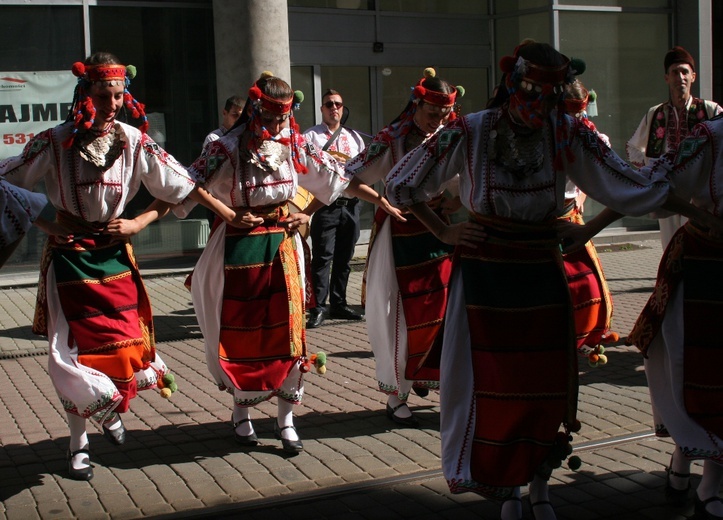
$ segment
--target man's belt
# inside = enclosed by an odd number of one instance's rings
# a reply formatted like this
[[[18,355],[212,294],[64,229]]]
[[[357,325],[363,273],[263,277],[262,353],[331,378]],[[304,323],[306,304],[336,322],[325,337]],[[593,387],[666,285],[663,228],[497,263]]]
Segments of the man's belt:
[[[340,197],[335,200],[335,205],[338,206],[349,206],[355,204],[359,199],[355,197],[356,198],[350,198]]]

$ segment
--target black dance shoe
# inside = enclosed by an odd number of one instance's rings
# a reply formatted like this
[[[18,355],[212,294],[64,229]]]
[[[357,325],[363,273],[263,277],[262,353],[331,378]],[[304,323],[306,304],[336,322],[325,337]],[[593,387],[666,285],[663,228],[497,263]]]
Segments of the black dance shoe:
[[[83,481],[90,481],[93,477],[93,471],[92,466],[90,463],[90,454],[88,449],[83,448],[72,452],[68,451],[68,469],[70,478],[74,480]],[[73,457],[82,453],[88,455],[89,464],[87,468],[77,469],[74,468],[72,462]]]
[[[394,413],[402,407],[407,405],[406,403],[402,403],[393,408],[387,403],[386,408],[386,413],[388,418],[394,422],[403,426],[416,428],[419,427],[419,422],[417,418],[413,415],[403,418],[396,415]]]
[[[723,502],[723,501],[720,497],[716,496],[711,497],[705,500],[701,500],[696,491],[694,501],[695,507],[694,505],[695,514],[694,518],[697,520],[723,520],[723,516],[719,516],[709,512],[705,507],[710,503],[716,501]]]
[[[536,519],[535,511],[535,507],[540,507],[549,506],[551,510],[552,509],[554,514],[554,508],[553,510],[552,503],[548,500],[543,500],[533,503],[530,500],[530,509],[532,513],[533,519]]]
[[[103,435],[112,443],[119,446],[124,444],[126,439],[126,430],[122,422],[118,428],[111,430],[106,427],[105,424],[102,427],[103,431]],[[121,421],[120,417],[117,421]]]
[[[330,308],[329,317],[336,319],[342,319],[346,320],[359,321],[363,319],[363,315],[360,314],[347,305],[340,306],[335,306]]]
[[[413,386],[412,391],[418,396],[422,398],[423,398],[427,397],[429,393],[429,389],[425,387],[419,387]]]
[[[297,454],[303,450],[303,444],[301,440],[292,440],[284,439],[281,434],[283,430],[288,429],[296,430],[294,426],[279,427],[278,422],[274,420],[274,433],[277,440],[281,440],[282,444],[282,448],[284,452],[292,454]]]
[[[670,465],[666,469],[666,474],[665,495],[668,503],[676,507],[682,507],[686,505],[688,501],[688,493],[690,489],[690,482],[688,481],[687,487],[683,489],[679,489],[672,487],[670,480],[671,475],[672,476],[683,479],[690,479],[690,473],[680,473],[672,470],[672,455]]]
[[[258,443],[258,438],[255,432],[253,432],[249,435],[241,435],[236,432],[236,428],[240,425],[246,422],[250,422],[250,418],[245,418],[238,422],[234,422],[232,416],[232,426],[234,430],[235,439],[238,444],[244,446],[256,446]]]
[[[309,329],[317,328],[322,325],[325,319],[325,313],[323,307],[315,307],[308,310],[308,316],[306,324],[306,328]]]

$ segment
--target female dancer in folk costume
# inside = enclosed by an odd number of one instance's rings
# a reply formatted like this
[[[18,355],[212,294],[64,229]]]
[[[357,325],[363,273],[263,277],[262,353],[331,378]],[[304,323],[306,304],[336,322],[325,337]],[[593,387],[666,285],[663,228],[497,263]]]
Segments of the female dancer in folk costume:
[[[588,126],[564,113],[561,104],[564,86],[575,78],[570,60],[545,43],[526,42],[500,61],[504,76],[494,108],[459,118],[434,135],[429,141],[405,157],[387,177],[387,195],[394,205],[411,209],[443,242],[457,245],[455,266],[451,277],[440,368],[442,464],[450,488],[454,493],[475,492],[502,500],[502,518],[521,518],[520,487],[530,482],[531,509],[538,520],[556,517],[548,496],[548,477],[568,454],[570,432],[577,430],[577,355],[570,299],[556,224],[563,213],[566,175],[585,192],[614,209],[640,215],[664,204],[692,215],[703,214],[670,195],[664,173],[655,169],[638,171],[625,164]],[[427,205],[443,184],[458,174],[461,203],[472,213],[468,225],[447,226]]]
[[[720,264],[723,259],[723,234],[710,234],[705,226],[689,221],[675,233],[664,253],[659,269],[655,288],[627,340],[628,344],[636,345],[645,357],[645,368],[658,435],[673,437],[675,447],[667,473],[665,492],[670,501],[679,506],[687,504],[690,485],[690,465],[692,460],[703,460],[703,476],[694,496],[696,519],[723,519],[723,502],[719,497],[723,480],[723,400],[720,395],[723,360],[721,313],[723,288]],[[676,194],[715,216],[723,215],[723,155],[720,151],[723,144],[723,118],[719,116],[695,126],[688,138],[681,143],[675,157],[675,165],[669,177]]]
[[[451,266],[451,247],[439,241],[411,214],[401,221],[387,218],[387,213],[380,209],[376,213],[365,273],[364,303],[369,338],[374,354],[379,389],[387,395],[386,414],[392,421],[405,426],[417,427],[419,423],[406,404],[412,389],[420,396],[426,396],[429,388],[439,388],[439,372],[437,366],[423,366],[441,327],[447,296],[447,287]],[[346,171],[368,186],[384,179],[396,163],[407,153],[427,139],[450,119],[457,116],[453,110],[459,90],[436,76],[434,69],[425,69],[425,75],[414,88],[411,99],[403,111],[393,122],[378,133],[367,148],[347,165]],[[442,215],[444,185],[429,204]]]
[[[292,406],[301,402],[304,390],[304,373],[309,370],[312,357],[307,354],[305,331],[304,251],[298,228],[307,223],[313,210],[332,201],[346,189],[367,200],[386,205],[394,213],[399,213],[368,186],[349,187],[342,165],[307,141],[300,133],[292,112],[294,93],[286,82],[265,72],[252,86],[244,113],[233,129],[206,148],[190,169],[200,183],[224,204],[248,216],[247,225],[240,227],[221,225],[215,229],[194,270],[191,285],[192,298],[205,343],[208,369],[219,387],[233,394],[234,403],[232,419],[236,442],[251,447],[259,442],[250,419],[250,408],[275,396],[278,400],[278,416],[273,430],[285,451],[294,454],[304,449],[293,424]],[[299,185],[315,195],[315,200],[301,213],[289,213],[288,201],[293,198]],[[186,212],[184,204],[177,211]]]
[[[619,340],[619,335],[610,330],[613,308],[612,299],[596,249],[592,241],[587,241],[583,247],[563,255],[565,269],[572,298],[577,346],[579,352],[587,357],[591,367],[607,363],[603,345]],[[590,96],[589,92],[578,78],[565,87],[564,105],[566,113],[578,119],[593,132],[597,132],[600,139],[609,147],[610,141],[606,135],[598,132],[594,124],[588,117],[586,112]],[[586,195],[568,178],[565,187],[564,213],[559,219],[579,225],[584,224],[583,215],[583,206]],[[585,68],[580,60],[578,68]],[[615,214],[614,220],[620,217],[620,214]],[[580,75],[584,70],[578,70]]]
[[[49,374],[68,417],[70,432],[69,472],[72,479],[87,480],[93,478],[85,420],[90,418],[103,427],[104,435],[116,445],[125,442],[125,430],[118,414],[128,410],[131,399],[141,390],[157,387],[168,369],[156,352],[150,304],[128,239],[189,195],[232,219],[236,216],[206,194],[198,191],[185,169],[145,134],[146,122],[139,130],[115,119],[125,106],[135,118],[145,121],[143,107],[126,90],[135,68],[123,66],[111,53],[96,53],[72,68],[78,78],[70,120],[41,133],[28,143],[21,155],[0,162],[0,173],[4,180],[27,190],[44,180],[49,200],[57,212],[56,222],[36,222],[49,236],[41,266],[34,331],[49,337]],[[133,219],[119,218],[142,184],[158,199]]]
[[[17,247],[27,231],[34,223],[47,203],[47,198],[42,194],[33,192],[14,186],[0,178],[0,268],[8,260]]]

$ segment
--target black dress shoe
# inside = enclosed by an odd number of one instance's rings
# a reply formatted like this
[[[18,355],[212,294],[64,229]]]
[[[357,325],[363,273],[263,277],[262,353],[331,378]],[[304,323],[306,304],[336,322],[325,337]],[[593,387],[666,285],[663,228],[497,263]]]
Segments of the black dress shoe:
[[[310,309],[309,308],[307,321],[306,326],[307,329],[311,329],[319,327],[323,323],[325,319],[325,315],[323,307],[315,307]]]
[[[329,315],[332,318],[337,319],[341,319],[359,321],[363,319],[363,315],[359,314],[347,305],[331,307]]]
[[[288,429],[296,430],[294,426],[279,427],[278,423],[276,420],[274,423],[274,433],[277,440],[281,440],[282,444],[282,448],[284,452],[292,454],[297,454],[303,450],[303,444],[301,440],[292,440],[284,439],[281,434],[283,430]]]
[[[238,444],[244,446],[256,446],[258,443],[258,438],[255,432],[253,432],[249,435],[240,435],[235,431],[238,426],[246,422],[250,422],[250,418],[245,418],[238,422],[234,422],[232,416],[232,426],[234,430],[235,439]]]
[[[418,419],[413,415],[406,417],[400,417],[394,414],[397,410],[406,405],[406,403],[402,403],[397,406],[393,408],[387,403],[386,408],[386,413],[389,419],[398,424],[404,426],[417,428],[419,425]]]
[[[106,427],[105,424],[102,427],[103,431],[103,435],[112,443],[116,445],[121,445],[125,443],[126,437],[126,430],[122,422],[118,428],[111,430]],[[120,417],[117,421],[121,421]]]
[[[69,475],[73,480],[84,481],[90,481],[93,477],[93,472],[92,465],[89,464],[87,468],[77,469],[74,468],[72,462],[73,457],[80,453],[87,454],[90,462],[90,455],[89,450],[84,448],[85,449],[80,449],[73,452],[68,451],[68,465]]]

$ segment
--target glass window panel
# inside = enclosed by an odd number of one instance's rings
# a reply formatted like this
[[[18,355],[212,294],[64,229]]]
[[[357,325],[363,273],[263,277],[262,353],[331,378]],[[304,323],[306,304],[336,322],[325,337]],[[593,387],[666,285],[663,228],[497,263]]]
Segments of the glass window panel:
[[[558,4],[563,4],[587,6],[621,7],[634,8],[671,8],[671,0],[558,0]]]
[[[663,59],[670,45],[668,28],[670,19],[667,14],[645,14],[562,12],[560,16],[560,32],[561,52],[569,56],[581,58],[586,62],[586,72],[578,78],[589,88],[596,91],[598,116],[591,119],[600,131],[609,136],[613,149],[625,159],[625,143],[631,137],[648,108],[667,99],[668,91],[663,76]],[[585,205],[585,215],[597,213],[601,206],[591,201]],[[647,220],[635,219],[635,222],[644,224]],[[628,219],[623,219],[622,225],[627,225]]]
[[[84,50],[82,8],[78,6],[0,6],[0,71],[40,71],[69,70],[73,63],[83,58]]]
[[[101,49],[115,53],[123,63],[136,65],[138,71],[129,88],[135,98],[146,105],[146,111],[154,124],[149,129],[149,134],[182,164],[189,164],[200,155],[203,141],[208,133],[218,127],[219,117],[216,92],[213,20],[212,8],[191,8],[115,7],[90,7],[90,27],[92,50]],[[134,243],[140,256],[179,254],[185,251],[197,251],[206,244],[208,212],[205,207],[196,206],[186,220],[180,221],[170,217],[151,224]],[[126,216],[131,218],[152,202],[152,196],[142,188],[126,210]],[[227,93],[224,98],[235,93]]]
[[[495,77],[500,79],[501,75],[498,66],[499,60],[504,56],[510,55],[523,39],[530,38],[540,42],[550,42],[550,15],[546,13],[535,14],[508,18],[504,18],[497,20],[495,27],[495,67],[497,68],[495,72]]]
[[[312,66],[293,66],[291,69],[291,86],[295,91],[300,90],[304,96],[304,100],[298,109],[294,111],[294,117],[299,127],[303,131],[315,124],[316,111],[314,105],[315,94],[314,89],[314,71]]]
[[[374,0],[288,0],[288,7],[322,8],[355,9],[360,10],[374,10]]]
[[[551,6],[551,0],[495,0],[494,5],[496,14],[507,14],[526,9],[531,9]]]
[[[219,114],[217,113],[212,9],[178,9],[106,7],[98,7],[90,9],[90,25],[92,49],[103,49],[115,53],[123,63],[136,65],[138,75],[131,81],[130,92],[141,102],[146,104],[146,112],[158,114],[165,125],[165,148],[185,165],[200,155],[203,140],[208,133],[218,127]],[[197,42],[209,42],[201,46]],[[236,93],[228,93],[224,98]]]
[[[437,72],[439,76],[454,85],[463,87],[465,92],[463,96],[457,98],[457,103],[460,107],[460,114],[464,115],[479,111],[484,109],[490,96],[489,89],[488,73],[487,69],[457,68],[445,68]]]
[[[409,12],[432,13],[455,14],[488,14],[488,4],[487,0],[470,0],[460,1],[438,0],[378,0],[379,10],[384,11]]]

